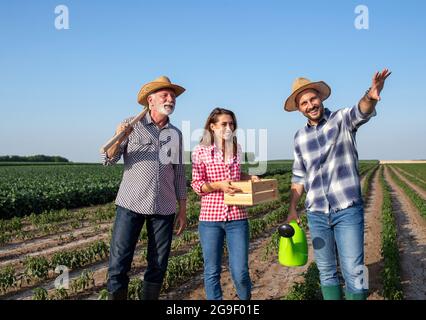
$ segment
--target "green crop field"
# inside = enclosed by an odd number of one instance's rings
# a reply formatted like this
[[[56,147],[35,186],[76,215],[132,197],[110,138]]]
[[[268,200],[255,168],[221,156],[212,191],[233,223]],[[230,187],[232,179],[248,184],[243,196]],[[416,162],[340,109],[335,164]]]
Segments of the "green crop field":
[[[123,172],[123,165],[105,166],[98,164],[59,164],[49,165],[21,163],[15,166],[10,165],[0,166],[0,215],[3,219],[8,218],[27,215],[33,213],[37,214],[47,210],[68,209],[106,203],[111,201],[115,198]],[[292,161],[286,160],[269,161],[265,166],[268,175],[275,174],[283,174],[291,171]],[[374,162],[361,162],[360,169],[360,174]],[[243,171],[247,172],[249,167],[255,167],[259,165],[243,164]],[[191,166],[187,164],[187,179],[191,180]]]
[[[105,290],[111,232],[115,214],[114,201],[123,172],[123,165],[105,166],[98,164],[62,164],[22,163],[15,165],[8,163],[0,166],[0,299],[105,299],[107,295]],[[362,179],[363,196],[367,205],[384,200],[375,198],[378,186],[391,178],[395,185],[386,185],[385,203],[382,236],[382,259],[388,264],[398,263],[396,235],[399,231],[392,219],[394,213],[392,187],[398,186],[418,210],[419,217],[424,209],[421,202],[421,195],[415,193],[407,184],[408,178],[413,182],[424,179],[425,165],[379,165],[378,161],[370,160],[359,162],[359,172]],[[277,179],[279,184],[279,200],[248,208],[251,241],[261,241],[261,246],[254,251],[272,263],[276,260],[279,236],[275,229],[286,220],[290,191],[292,161],[288,160],[268,161],[266,172],[260,177]],[[188,192],[187,209],[188,229],[179,237],[174,236],[168,270],[163,287],[162,297],[183,298],[190,296],[179,296],[176,292],[181,285],[201,272],[203,263],[197,231],[200,199],[190,188],[191,166],[187,165]],[[304,273],[300,271],[301,281],[291,281],[284,285],[286,293],[282,299],[321,299],[317,266],[313,263],[308,265]],[[146,266],[146,250],[147,232],[143,229],[136,248],[128,299],[140,299],[141,277]],[[389,265],[389,272],[382,272],[386,290],[382,294],[385,299],[399,299],[405,296],[400,283],[399,266]],[[56,278],[55,269],[59,264],[74,272],[68,288],[56,289],[51,285]],[[243,164],[243,172],[260,164]],[[396,167],[404,171],[385,171]],[[307,229],[306,219],[303,215],[303,226]],[[298,206],[303,208],[303,197]]]

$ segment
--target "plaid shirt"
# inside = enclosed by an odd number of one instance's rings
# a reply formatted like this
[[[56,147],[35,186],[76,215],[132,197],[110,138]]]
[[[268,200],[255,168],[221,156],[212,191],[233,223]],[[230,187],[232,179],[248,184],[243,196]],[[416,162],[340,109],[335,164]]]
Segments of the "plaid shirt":
[[[237,154],[225,164],[222,151],[214,145],[210,146],[204,146],[200,144],[194,150],[192,154],[192,181],[191,185],[194,191],[201,196],[201,209],[199,219],[201,221],[225,221],[247,219],[247,213],[243,206],[227,205],[224,204],[224,191],[215,191],[208,193],[202,192],[202,186],[206,183],[221,181],[228,179],[234,181],[239,181],[241,178],[241,167],[240,163],[241,155],[241,150],[239,146]]]
[[[120,145],[120,151],[113,157],[109,159],[105,153],[101,154],[103,165],[114,165],[123,155],[124,161],[124,173],[116,199],[115,204],[141,214],[152,215],[152,214],[169,215],[176,212],[176,201],[186,199],[186,186],[185,169],[183,161],[183,149],[182,134],[179,129],[174,126],[169,122],[161,129],[156,126],[148,112],[142,120],[135,124],[131,133]],[[133,118],[127,118],[123,123],[129,123]]]
[[[358,128],[376,114],[376,110],[370,114],[362,114],[357,105],[353,107],[341,109],[335,112],[325,109],[323,118],[317,126],[312,126],[308,124],[297,132],[294,139],[294,157],[292,183],[303,184],[307,193],[305,205],[307,210],[328,213],[332,209],[336,211],[347,208],[354,204],[362,202],[358,163],[358,153],[356,147],[356,133]]]

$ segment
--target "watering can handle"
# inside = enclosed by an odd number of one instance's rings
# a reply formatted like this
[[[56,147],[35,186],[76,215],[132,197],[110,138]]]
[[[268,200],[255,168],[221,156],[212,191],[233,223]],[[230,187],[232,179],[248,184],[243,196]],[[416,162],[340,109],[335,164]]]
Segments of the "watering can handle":
[[[294,229],[291,225],[286,223],[286,224],[281,225],[278,229],[280,236],[287,238],[291,238],[295,234],[295,230]]]

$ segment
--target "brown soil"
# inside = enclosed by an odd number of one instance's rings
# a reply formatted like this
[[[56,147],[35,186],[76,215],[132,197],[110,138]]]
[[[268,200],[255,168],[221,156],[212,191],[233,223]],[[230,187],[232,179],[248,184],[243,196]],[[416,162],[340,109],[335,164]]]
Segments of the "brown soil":
[[[97,299],[100,290],[104,289],[106,286],[107,278],[108,260],[103,260],[89,266],[76,270],[70,271],[69,276],[70,282],[80,276],[83,271],[93,271],[94,286],[89,287],[83,292],[70,295],[70,299]],[[146,266],[146,262],[141,258],[140,254],[145,247],[146,249],[146,243],[139,242],[136,248],[129,277],[132,278],[139,276],[143,276]],[[26,300],[31,299],[33,293],[32,291],[34,286],[33,285],[14,293],[10,292],[5,298],[9,300]],[[57,275],[53,275],[53,278],[38,284],[35,287],[43,287],[47,290],[49,294],[53,294],[54,289],[54,279]],[[187,252],[193,244],[187,243],[177,250],[173,251],[171,256],[182,254],[182,252]]]
[[[50,245],[47,242],[48,248],[46,249],[38,248],[37,246],[33,246],[33,250],[30,252],[26,251],[25,246],[20,254],[19,249],[17,255],[11,259],[4,261],[0,262],[0,267],[2,268],[6,266],[14,266],[15,268],[27,257],[35,257],[40,256],[44,257],[48,259],[56,253],[62,251],[68,251],[82,248],[86,247],[90,245],[96,241],[103,240],[105,241],[108,237],[108,233],[102,233],[90,237],[77,240],[75,240],[64,245]],[[51,242],[55,242],[55,239],[50,239]]]
[[[383,269],[383,262],[381,254],[381,217],[383,193],[379,181],[379,170],[376,170],[372,182],[370,189],[370,193],[367,200],[367,204],[365,208],[365,264],[368,268],[369,282],[369,290],[370,294],[367,300],[383,300],[382,293],[383,288],[380,275]]]
[[[108,231],[112,224],[110,223],[99,224],[99,229],[97,230],[92,226],[76,229],[71,232],[67,232],[53,236],[47,236],[40,238],[26,240],[19,243],[8,244],[0,248],[0,267],[11,264],[16,263],[19,259],[23,259],[25,255],[31,256],[32,255],[43,255],[49,252],[61,251],[68,248],[67,246],[77,246],[89,242],[89,243],[95,241],[94,238],[96,238],[103,234],[108,234]]]

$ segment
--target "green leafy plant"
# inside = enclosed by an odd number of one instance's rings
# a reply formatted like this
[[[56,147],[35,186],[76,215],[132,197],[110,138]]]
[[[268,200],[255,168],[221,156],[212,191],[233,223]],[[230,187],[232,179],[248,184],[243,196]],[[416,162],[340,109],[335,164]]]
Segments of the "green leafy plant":
[[[315,263],[314,262],[309,265],[307,271],[303,274],[304,280],[301,282],[296,282],[292,287],[289,292],[286,296],[281,299],[286,300],[322,300],[322,297],[320,284],[319,271]]]
[[[16,286],[16,281],[15,270],[10,265],[3,270],[0,271],[0,292],[2,293],[6,292],[9,288]]]
[[[82,291],[91,286],[94,286],[95,282],[94,281],[94,272],[92,271],[84,270],[77,279],[73,280],[70,285],[70,289],[72,293],[77,293],[80,291]]]
[[[24,261],[24,274],[29,278],[34,278],[39,280],[41,279],[45,279],[48,277],[48,273],[50,268],[50,265],[48,261],[45,257],[27,257]]]
[[[385,180],[383,174],[383,165],[380,170],[380,181],[383,191],[382,218],[382,230],[381,234],[382,242],[381,253],[383,258],[384,264],[383,270],[381,274],[383,285],[383,295],[386,299],[395,300],[399,300],[403,299],[403,295],[400,274],[399,252],[397,240],[397,234],[396,223],[393,211],[389,186]]]
[[[99,292],[98,299],[99,300],[108,300],[109,294],[107,289],[103,289]]]
[[[42,288],[38,287],[40,288],[36,288],[33,290],[34,296],[33,294],[32,300],[48,300],[49,298],[48,291],[44,288]]]
[[[130,280],[128,288],[128,300],[142,300],[143,282],[141,279],[137,278],[134,278]]]

